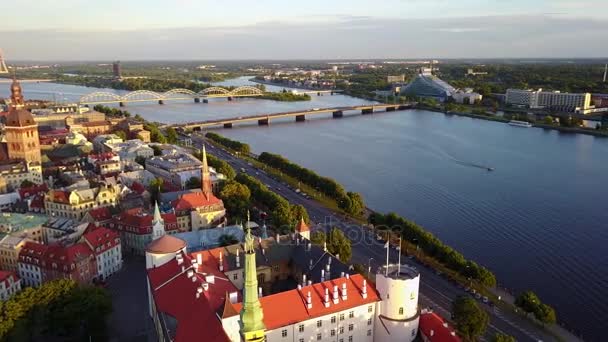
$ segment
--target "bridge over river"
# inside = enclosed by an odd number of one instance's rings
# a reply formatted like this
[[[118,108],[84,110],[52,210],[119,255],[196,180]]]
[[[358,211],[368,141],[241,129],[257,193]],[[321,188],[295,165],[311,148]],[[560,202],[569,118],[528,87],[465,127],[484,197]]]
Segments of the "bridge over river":
[[[269,125],[272,119],[291,117],[295,117],[296,122],[305,121],[306,115],[318,115],[332,113],[333,118],[339,118],[343,117],[344,113],[348,111],[360,111],[362,115],[385,111],[388,112],[412,108],[413,104],[409,103],[407,104],[384,104],[364,105],[345,107],[322,108],[267,114],[261,114],[231,118],[211,120],[178,124],[173,124],[162,126],[167,127],[190,129],[198,131],[208,127],[219,126],[226,128],[232,128],[233,124],[251,122],[257,121],[258,125]]]

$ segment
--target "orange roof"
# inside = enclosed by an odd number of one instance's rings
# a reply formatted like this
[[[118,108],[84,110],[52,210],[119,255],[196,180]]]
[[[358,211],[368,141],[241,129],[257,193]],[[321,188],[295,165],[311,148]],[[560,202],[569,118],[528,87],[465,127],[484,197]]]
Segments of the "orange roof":
[[[264,322],[268,331],[299,322],[345,310],[366,304],[370,304],[380,301],[380,296],[371,284],[367,284],[367,298],[363,298],[361,291],[363,284],[364,277],[359,274],[348,277],[343,277],[303,287],[300,291],[296,289],[267,296],[260,298],[261,305],[264,313]],[[338,286],[339,298],[339,302],[335,305],[332,300],[333,296],[334,285]],[[325,307],[324,303],[325,289],[329,289],[330,303],[329,307]],[[347,294],[347,299],[342,301],[341,292],[343,284],[346,284]],[[312,308],[308,309],[306,301],[308,292],[311,293]],[[240,312],[243,303],[237,303],[233,305],[237,312]],[[284,309],[289,307],[289,311]]]
[[[176,211],[194,209],[206,206],[218,204],[223,204],[222,200],[219,199],[212,194],[209,194],[209,198],[202,193],[198,192],[192,193],[187,193],[183,195],[172,203]]]
[[[298,223],[296,227],[296,231],[302,233],[302,232],[306,232],[310,231],[309,227],[304,220],[303,217],[302,217],[300,221]]]
[[[174,253],[186,248],[186,242],[178,238],[168,235],[163,235],[163,236],[153,241],[147,246],[146,251],[147,252],[155,254],[161,254]]]
[[[455,334],[453,330],[443,324],[447,324],[442,317],[437,314],[433,312],[429,312],[420,315],[419,324],[419,329],[421,333],[426,337],[428,342],[461,342],[461,339]]]

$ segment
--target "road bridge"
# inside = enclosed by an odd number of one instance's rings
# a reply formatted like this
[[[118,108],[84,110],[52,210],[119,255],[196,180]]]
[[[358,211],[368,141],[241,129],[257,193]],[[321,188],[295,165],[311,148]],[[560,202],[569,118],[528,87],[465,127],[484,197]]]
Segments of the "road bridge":
[[[206,88],[199,92],[181,88],[174,89],[161,93],[148,90],[141,90],[133,91],[123,95],[119,95],[111,92],[95,92],[85,95],[80,98],[79,103],[83,105],[110,104],[118,103],[122,107],[127,103],[140,102],[157,102],[163,105],[166,101],[179,100],[194,100],[197,104],[202,100],[205,104],[209,98],[227,98],[229,101],[236,97],[252,97],[264,95],[264,92],[258,88],[250,86],[241,86],[231,90],[223,87],[212,87]]]
[[[412,108],[413,104],[383,104],[365,105],[345,107],[319,108],[296,111],[267,114],[260,114],[245,116],[234,118],[219,119],[185,123],[181,124],[166,125],[163,127],[170,127],[188,129],[198,131],[208,127],[221,126],[225,128],[232,128],[234,124],[252,122],[256,122],[260,125],[269,125],[271,120],[280,118],[295,117],[296,122],[301,122],[306,120],[306,116],[326,114],[331,113],[333,118],[339,118],[343,117],[345,112],[352,111],[359,111],[364,115],[383,111],[387,112]]]

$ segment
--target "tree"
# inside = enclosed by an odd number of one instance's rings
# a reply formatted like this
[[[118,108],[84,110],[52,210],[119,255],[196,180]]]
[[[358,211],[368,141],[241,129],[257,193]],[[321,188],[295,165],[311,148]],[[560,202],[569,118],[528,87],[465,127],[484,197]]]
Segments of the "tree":
[[[173,127],[170,127],[166,129],[166,141],[171,144],[176,144],[178,140],[178,135],[176,131]]]
[[[327,240],[326,234],[322,231],[316,231],[311,234],[310,242],[318,246],[323,246],[323,245]]]
[[[31,182],[31,181],[26,179],[25,181],[24,179],[20,185],[20,187],[24,188],[28,188],[29,187],[35,186],[35,183]]]
[[[301,205],[291,205],[290,208],[290,212],[293,226],[296,226],[299,221],[303,218],[306,224],[310,223],[310,220],[307,212],[305,208]]]
[[[124,141],[128,140],[127,139],[127,133],[125,131],[121,130],[117,130],[113,133],[116,135]]]
[[[492,342],[516,342],[516,339],[513,337],[512,336],[500,333],[496,333],[492,339]]]
[[[288,203],[281,203],[273,209],[271,213],[271,217],[274,228],[282,233],[291,232],[294,230],[294,226],[290,223],[292,223],[291,211],[290,207]]]
[[[479,307],[475,300],[469,297],[460,296],[452,303],[452,315],[458,332],[465,340],[474,341],[485,332],[487,326],[489,321],[489,317],[488,313]]]
[[[239,242],[237,238],[234,235],[230,234],[224,234],[219,237],[219,243],[222,247],[231,245],[235,244]]]
[[[548,125],[549,125],[553,124],[554,120],[553,122],[553,117],[548,115],[544,117],[543,122]]]
[[[152,148],[154,152],[154,156],[158,156],[162,155],[162,149],[157,145],[150,145],[151,149]]]
[[[362,275],[367,275],[367,266],[366,266],[362,264],[357,263],[353,264],[354,271]]]
[[[251,193],[248,187],[236,181],[226,181],[218,196],[222,199],[229,216],[235,219],[238,218],[244,218],[244,214],[249,206],[250,204]]]
[[[151,195],[151,199],[153,204],[158,201],[159,201],[160,193],[161,193],[164,181],[162,178],[156,178],[150,182],[149,186]]]
[[[201,179],[197,177],[192,177],[186,181],[185,185],[186,189],[200,189],[202,184],[201,181]]]
[[[352,255],[351,241],[344,235],[343,231],[336,227],[332,228],[327,237],[327,247],[329,252],[334,255],[338,255],[340,260],[345,263],[349,261]]]
[[[138,156],[135,158],[135,162],[136,162],[144,167],[145,167],[146,159],[146,158],[142,156]]]

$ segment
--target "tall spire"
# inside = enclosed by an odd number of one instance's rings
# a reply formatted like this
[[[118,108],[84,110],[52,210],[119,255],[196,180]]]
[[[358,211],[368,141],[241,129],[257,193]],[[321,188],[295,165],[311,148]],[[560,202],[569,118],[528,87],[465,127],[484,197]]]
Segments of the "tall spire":
[[[205,145],[203,145],[202,168],[201,179],[202,191],[205,196],[206,196],[208,200],[212,194],[212,187],[209,169],[207,161],[206,150]]]
[[[245,275],[243,291],[243,305],[240,313],[241,323],[241,334],[244,342],[256,342],[265,341],[265,325],[263,321],[263,311],[258,296],[258,286],[257,277],[256,256],[254,242],[249,225],[247,221],[246,228],[246,233],[244,245],[245,255],[245,266],[244,271]]]
[[[16,108],[20,108],[24,106],[24,101],[22,93],[22,89],[20,84],[16,78],[16,75],[14,71],[13,76],[13,81],[11,85],[11,107]]]
[[[156,240],[156,239],[161,237],[161,236],[165,235],[164,219],[162,217],[159,209],[158,202],[155,202],[155,206],[153,218],[152,223],[152,240]]]

